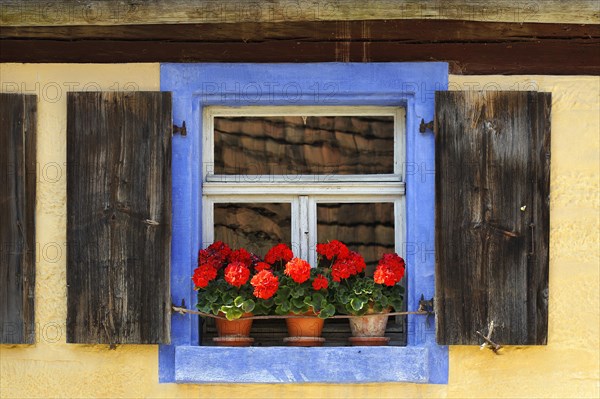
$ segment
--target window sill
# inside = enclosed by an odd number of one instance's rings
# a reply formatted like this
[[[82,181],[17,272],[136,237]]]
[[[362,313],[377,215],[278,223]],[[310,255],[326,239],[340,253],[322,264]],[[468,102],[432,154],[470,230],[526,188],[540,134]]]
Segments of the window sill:
[[[179,346],[175,348],[175,382],[181,383],[340,383],[399,382],[426,383],[430,381],[428,355],[428,348],[420,347],[332,347],[310,348],[280,347],[249,347],[245,348],[223,347]]]

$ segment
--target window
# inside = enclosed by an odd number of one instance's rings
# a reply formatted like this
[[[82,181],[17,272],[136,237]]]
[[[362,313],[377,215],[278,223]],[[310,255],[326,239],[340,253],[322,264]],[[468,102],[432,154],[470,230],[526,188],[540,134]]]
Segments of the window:
[[[330,107],[283,106],[279,107],[206,107],[203,116],[203,248],[218,239],[235,248],[243,247],[262,257],[272,246],[282,242],[290,245],[296,255],[316,265],[316,243],[336,239],[340,240],[365,257],[368,274],[373,272],[377,261],[384,252],[399,252],[403,257],[404,227],[404,177],[405,110],[401,107]],[[283,344],[274,337],[282,323],[258,321],[253,335],[258,345]],[[350,335],[347,320],[329,320],[325,335],[327,345],[345,344],[342,334]],[[403,317],[397,317],[388,324],[396,345],[404,343]],[[207,320],[202,338],[212,332],[212,320]],[[210,339],[202,339],[203,344],[211,344]],[[257,328],[265,330],[265,334],[256,333]]]
[[[294,253],[316,265],[316,242],[334,239],[342,240],[365,255],[371,266],[384,251],[401,251],[404,233],[403,225],[404,193],[404,109],[399,107],[253,107],[233,108],[207,107],[204,112],[203,157],[203,242],[207,244],[221,239],[236,247],[244,246],[262,256],[273,245],[279,242],[291,243]]]
[[[291,241],[303,231],[310,231],[298,243],[301,255],[311,260],[311,246],[329,234],[343,238],[344,225],[339,223],[340,214],[357,213],[356,209],[369,206],[388,227],[393,219],[395,247],[405,252],[407,263],[407,309],[417,309],[420,297],[433,298],[434,240],[434,136],[419,134],[419,121],[433,119],[435,90],[445,90],[447,86],[447,63],[335,63],[328,64],[161,64],[161,90],[173,92],[173,118],[176,126],[186,122],[188,135],[173,137],[173,224],[171,290],[174,303],[193,307],[195,298],[190,279],[197,253],[203,242],[221,234],[235,234],[226,226],[237,223],[235,218],[262,217],[267,214],[283,225],[274,232],[250,231],[246,234],[272,234],[275,239],[285,238],[289,224]],[[172,315],[172,344],[160,347],[160,381],[188,383],[217,382],[333,382],[337,383],[399,381],[429,383],[447,383],[447,348],[436,345],[434,323],[422,316],[408,316],[407,346],[401,347],[358,348],[346,347],[303,348],[273,347],[231,348],[197,346],[199,333],[197,317]],[[405,143],[395,142],[393,155],[388,151],[378,155],[386,161],[361,169],[355,165],[342,169],[326,170],[331,164],[320,165],[314,162],[317,157],[282,157],[249,164],[230,162],[238,157],[219,146],[217,140],[228,140],[226,148],[237,148],[236,140],[246,142],[246,137],[217,137],[203,134],[211,122],[226,132],[236,131],[243,120],[262,125],[281,123],[288,117],[301,129],[314,123],[314,118],[349,117],[370,115],[383,120],[390,116],[405,123],[394,123],[394,137],[405,137]],[[208,148],[219,148],[221,161],[208,159],[214,152]],[[285,154],[289,149],[284,143],[277,148],[277,154]],[[290,139],[308,135],[291,131]],[[339,358],[354,367],[339,367]],[[291,181],[275,181],[276,176]],[[215,111],[212,121],[206,115]],[[400,127],[406,132],[399,136]]]

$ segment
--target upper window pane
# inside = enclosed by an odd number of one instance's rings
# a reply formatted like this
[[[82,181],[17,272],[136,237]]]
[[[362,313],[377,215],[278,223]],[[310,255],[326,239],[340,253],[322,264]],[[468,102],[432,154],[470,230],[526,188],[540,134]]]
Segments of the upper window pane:
[[[276,116],[214,116],[214,173],[224,175],[346,175],[369,174],[394,174],[394,115],[372,115],[368,116],[350,115],[312,115],[305,116],[280,115]]]

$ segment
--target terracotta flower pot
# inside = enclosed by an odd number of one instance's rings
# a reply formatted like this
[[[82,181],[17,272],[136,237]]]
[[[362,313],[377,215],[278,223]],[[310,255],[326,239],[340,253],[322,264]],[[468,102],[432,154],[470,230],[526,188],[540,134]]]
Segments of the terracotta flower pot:
[[[249,346],[253,343],[254,339],[249,337],[253,321],[252,319],[246,320],[243,318],[252,316],[252,313],[245,313],[240,319],[232,320],[223,319],[219,318],[215,319],[216,328],[217,328],[218,337],[213,338],[213,341],[220,346]]]
[[[376,346],[387,345],[389,338],[384,336],[387,324],[389,309],[385,309],[381,315],[373,316],[354,316],[349,319],[352,336],[348,339],[354,346]],[[373,314],[374,312],[371,307],[367,313],[368,314]]]
[[[324,323],[324,319],[318,318],[314,312],[311,310],[301,315],[304,316],[311,316],[313,317],[297,318],[287,318],[286,323],[288,331],[288,337],[283,340],[287,343],[291,346],[320,346],[324,344],[325,339],[321,337]]]

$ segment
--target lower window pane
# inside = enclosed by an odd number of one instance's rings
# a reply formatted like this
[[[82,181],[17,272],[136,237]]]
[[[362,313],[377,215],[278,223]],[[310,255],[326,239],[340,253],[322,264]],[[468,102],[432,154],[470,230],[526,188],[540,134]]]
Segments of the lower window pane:
[[[214,208],[214,240],[224,242],[235,249],[244,248],[250,252],[254,253],[262,258],[271,247],[279,243],[291,244],[291,203],[215,203]]]
[[[350,249],[363,255],[367,264],[367,275],[372,275],[378,260],[382,254],[395,252],[394,218],[394,203],[322,203],[317,205],[317,239],[320,244],[334,239],[345,243]]]

